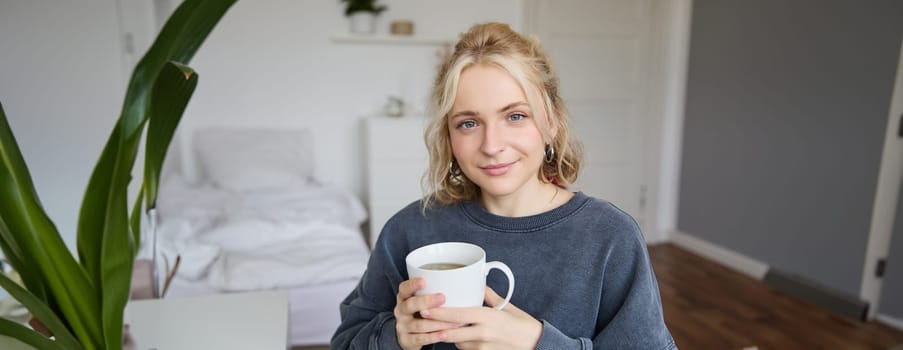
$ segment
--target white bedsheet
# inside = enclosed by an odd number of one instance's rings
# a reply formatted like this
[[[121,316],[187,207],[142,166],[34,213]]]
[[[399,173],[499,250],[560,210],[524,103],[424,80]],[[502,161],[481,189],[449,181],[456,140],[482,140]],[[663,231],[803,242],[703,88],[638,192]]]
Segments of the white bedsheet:
[[[159,212],[158,248],[171,259],[178,253],[182,259],[177,278],[197,282],[221,291],[238,291],[305,286],[358,279],[365,269],[369,252],[359,228],[367,215],[359,200],[347,191],[313,184],[299,184],[286,188],[231,192],[209,186],[191,186],[175,177],[162,186],[157,208]]]

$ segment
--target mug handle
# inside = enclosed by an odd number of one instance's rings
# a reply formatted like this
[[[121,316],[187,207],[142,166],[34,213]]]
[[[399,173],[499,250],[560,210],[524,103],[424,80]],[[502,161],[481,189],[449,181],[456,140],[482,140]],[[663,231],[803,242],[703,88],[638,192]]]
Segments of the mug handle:
[[[505,264],[501,262],[497,261],[493,261],[486,263],[484,271],[484,275],[488,275],[489,271],[494,268],[502,271],[506,276],[509,282],[507,294],[505,298],[504,302],[493,308],[499,310],[503,309],[509,302],[512,296],[515,282],[513,274],[509,267]]]

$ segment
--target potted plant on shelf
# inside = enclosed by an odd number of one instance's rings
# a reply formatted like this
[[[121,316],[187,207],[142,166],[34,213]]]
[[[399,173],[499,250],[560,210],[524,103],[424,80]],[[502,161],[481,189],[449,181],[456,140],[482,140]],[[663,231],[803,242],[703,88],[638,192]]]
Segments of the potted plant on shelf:
[[[377,5],[375,0],[341,0],[347,3],[345,14],[350,20],[351,32],[355,34],[362,34],[369,35],[375,33],[375,17],[387,9],[385,5]]]
[[[155,207],[161,169],[166,151],[187,104],[197,84],[197,75],[187,64],[205,39],[235,0],[186,0],[173,13],[150,48],[134,69],[126,93],[121,113],[91,175],[80,210],[77,231],[78,260],[72,255],[40,203],[29,173],[5,114],[0,107],[0,247],[13,269],[21,275],[23,287],[0,273],[0,286],[29,310],[41,326],[54,335],[52,339],[14,321],[0,317],[0,349],[18,342],[39,349],[123,349],[123,314],[129,295],[132,267],[140,241],[141,215]],[[129,214],[128,186],[145,126],[147,130],[143,179],[140,191]]]

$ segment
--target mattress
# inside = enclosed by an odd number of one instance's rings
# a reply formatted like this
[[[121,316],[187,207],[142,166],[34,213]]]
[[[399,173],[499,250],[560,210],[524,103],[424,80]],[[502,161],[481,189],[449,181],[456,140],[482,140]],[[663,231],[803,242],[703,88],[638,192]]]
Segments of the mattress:
[[[192,185],[175,178],[163,184],[158,204],[159,218],[157,245],[158,263],[172,261],[173,257],[180,256],[180,265],[165,298],[267,290],[285,290],[289,292],[289,332],[291,345],[326,345],[339,324],[339,304],[352,290],[366,269],[369,251],[359,227],[366,218],[366,212],[358,199],[350,191],[310,182],[277,188],[232,191],[210,185]],[[169,269],[169,263],[162,264],[164,271]],[[144,243],[143,247],[146,251],[151,245]]]
[[[193,186],[177,181],[169,181],[162,186],[158,203],[159,217],[157,248],[160,255],[171,259],[177,255],[182,257],[177,276],[194,281],[205,280],[207,284],[220,290],[233,292],[254,290],[285,289],[303,285],[327,284],[339,280],[358,279],[363,273],[370,253],[359,227],[366,217],[366,212],[358,199],[347,190],[310,183],[282,188],[235,192],[211,186]],[[148,249],[150,244],[144,243],[143,248]]]

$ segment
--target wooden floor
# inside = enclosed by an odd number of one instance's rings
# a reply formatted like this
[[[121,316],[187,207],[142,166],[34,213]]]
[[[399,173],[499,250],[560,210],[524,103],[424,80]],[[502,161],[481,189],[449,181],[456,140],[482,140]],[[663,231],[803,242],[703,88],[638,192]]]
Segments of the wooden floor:
[[[780,349],[866,349],[887,350],[903,343],[903,332],[877,323],[866,323],[836,315],[817,306],[772,290],[762,282],[709,261],[671,244],[650,246],[649,250],[661,292],[666,322],[680,349],[742,349],[754,346],[761,350]]]
[[[666,323],[680,349],[736,349],[780,350],[789,349],[864,349],[887,350],[903,344],[903,332],[877,323],[857,321],[833,314],[817,306],[772,290],[761,282],[700,257],[671,244],[662,244],[648,247],[660,287]],[[298,347],[293,350],[325,350],[329,347]]]

